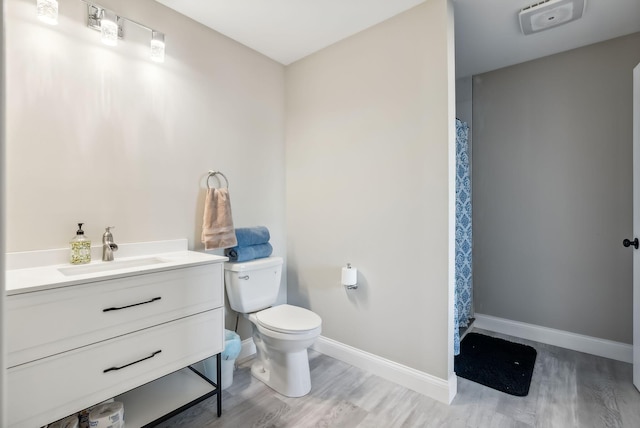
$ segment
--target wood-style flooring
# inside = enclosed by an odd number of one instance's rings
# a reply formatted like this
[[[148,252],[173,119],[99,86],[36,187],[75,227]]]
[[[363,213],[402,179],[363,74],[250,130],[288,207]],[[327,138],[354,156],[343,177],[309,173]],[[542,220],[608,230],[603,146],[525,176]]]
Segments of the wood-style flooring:
[[[313,351],[309,351],[312,383],[312,390],[309,395],[296,399],[281,396],[250,375],[250,361],[241,364],[235,372],[233,384],[223,392],[223,414],[219,419],[215,413],[215,397],[189,409],[164,423],[160,427],[266,427],[325,427],[358,428],[423,427],[549,427],[557,428],[581,427],[615,427],[640,428],[640,393],[632,384],[632,365],[561,348],[475,329],[475,331],[533,346],[538,352],[530,391],[528,397],[514,397],[458,377],[458,393],[451,405],[446,405],[335,359]]]

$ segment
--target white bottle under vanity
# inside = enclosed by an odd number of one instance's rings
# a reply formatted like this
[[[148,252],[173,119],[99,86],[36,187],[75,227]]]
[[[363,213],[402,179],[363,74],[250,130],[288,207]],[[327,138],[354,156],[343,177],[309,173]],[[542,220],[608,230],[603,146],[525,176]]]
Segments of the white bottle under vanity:
[[[60,249],[6,254],[6,303],[8,418],[10,427],[39,427],[113,397],[125,404],[126,428],[142,426],[214,390],[212,386],[186,367],[221,352],[224,345],[223,263],[227,258],[187,250],[187,239],[120,245],[117,259],[109,262],[97,261],[74,267],[68,263],[68,249]]]

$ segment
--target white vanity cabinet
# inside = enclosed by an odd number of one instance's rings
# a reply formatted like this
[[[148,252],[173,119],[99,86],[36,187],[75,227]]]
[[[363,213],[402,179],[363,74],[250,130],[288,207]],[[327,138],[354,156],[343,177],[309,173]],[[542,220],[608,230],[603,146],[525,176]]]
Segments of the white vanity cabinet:
[[[90,275],[52,281],[53,286],[11,287],[12,274],[7,274],[6,322],[8,358],[7,382],[8,392],[7,410],[10,427],[39,427],[110,398],[126,393],[124,397],[135,398],[135,388],[145,385],[144,395],[152,395],[153,384],[149,383],[221,352],[224,346],[223,257],[194,253],[186,264],[169,262],[142,269],[109,270],[106,274]],[[131,418],[147,422],[145,416],[135,415],[125,401],[125,420],[128,428],[136,425],[128,422]],[[167,414],[174,408],[159,409]],[[163,403],[154,403],[154,407],[161,407]],[[169,382],[164,377],[159,384]]]

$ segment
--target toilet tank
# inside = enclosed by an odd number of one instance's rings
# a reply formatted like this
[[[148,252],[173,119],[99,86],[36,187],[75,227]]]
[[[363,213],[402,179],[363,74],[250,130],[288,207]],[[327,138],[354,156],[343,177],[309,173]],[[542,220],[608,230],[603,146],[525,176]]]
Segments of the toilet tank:
[[[279,290],[282,271],[283,259],[279,257],[270,257],[244,262],[225,262],[225,285],[230,305],[233,310],[240,313],[252,313],[270,307],[275,303]]]

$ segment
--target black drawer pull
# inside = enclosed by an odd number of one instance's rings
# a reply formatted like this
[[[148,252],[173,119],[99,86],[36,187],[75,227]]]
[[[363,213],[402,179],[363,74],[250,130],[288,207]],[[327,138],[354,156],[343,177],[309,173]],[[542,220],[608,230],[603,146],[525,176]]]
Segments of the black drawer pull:
[[[103,373],[106,373],[112,371],[116,371],[127,367],[152,358],[163,351],[157,350],[150,355],[141,359],[119,367],[112,367],[104,370]]]
[[[146,304],[161,300],[161,297],[155,297],[151,299],[151,300],[143,302],[133,304],[121,307],[114,307],[103,309],[103,313],[104,312],[119,310],[137,306]]]

